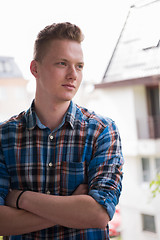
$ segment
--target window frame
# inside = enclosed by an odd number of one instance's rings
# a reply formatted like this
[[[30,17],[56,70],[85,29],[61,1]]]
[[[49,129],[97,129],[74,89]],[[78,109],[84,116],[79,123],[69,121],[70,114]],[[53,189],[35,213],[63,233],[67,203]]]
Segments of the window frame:
[[[142,229],[143,232],[149,232],[147,233],[157,234],[156,220],[156,216],[154,215],[153,215],[146,213],[141,213],[141,217]],[[152,221],[152,226],[151,223],[150,221],[149,223],[149,217],[151,221],[152,218],[153,223]],[[148,219],[145,220],[145,217],[147,217]],[[147,222],[148,220],[148,224]]]

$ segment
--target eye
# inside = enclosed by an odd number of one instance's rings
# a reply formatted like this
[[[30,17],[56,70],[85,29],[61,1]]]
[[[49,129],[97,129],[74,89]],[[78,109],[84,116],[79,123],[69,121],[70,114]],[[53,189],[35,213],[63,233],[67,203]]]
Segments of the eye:
[[[78,64],[77,67],[79,70],[83,70],[84,65],[82,64]]]
[[[57,65],[64,66],[68,65],[65,63],[67,62],[65,62],[61,61],[63,62],[58,62]]]

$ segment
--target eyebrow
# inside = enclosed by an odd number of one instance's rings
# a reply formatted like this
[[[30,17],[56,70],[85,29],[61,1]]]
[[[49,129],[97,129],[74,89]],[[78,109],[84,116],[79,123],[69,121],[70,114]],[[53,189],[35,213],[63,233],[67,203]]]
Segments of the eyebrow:
[[[69,62],[70,62],[70,61],[64,58],[60,58],[56,60],[62,61]],[[85,65],[84,64],[83,60],[82,62],[76,62],[79,64]]]

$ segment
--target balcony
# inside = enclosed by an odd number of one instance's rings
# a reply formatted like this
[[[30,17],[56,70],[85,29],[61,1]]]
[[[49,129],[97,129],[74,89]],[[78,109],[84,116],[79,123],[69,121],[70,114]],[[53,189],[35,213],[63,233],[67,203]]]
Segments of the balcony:
[[[160,137],[160,115],[155,115],[157,116],[149,116],[145,118],[143,118],[137,119],[137,127],[138,139],[159,139]]]

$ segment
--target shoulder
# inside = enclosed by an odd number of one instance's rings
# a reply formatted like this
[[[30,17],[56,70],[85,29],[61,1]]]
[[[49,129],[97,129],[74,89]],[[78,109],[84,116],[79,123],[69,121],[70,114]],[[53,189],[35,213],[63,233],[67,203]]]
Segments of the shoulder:
[[[86,109],[88,108],[81,107],[77,105],[76,104],[77,110],[77,118],[84,122],[85,123],[93,126],[97,126],[97,127],[102,129],[102,130],[112,125],[113,125],[114,127],[115,123],[111,118],[98,114],[91,110]]]
[[[26,112],[24,111],[20,113],[20,114],[12,116],[12,117],[2,122],[0,122],[0,131],[10,128],[14,128],[20,125],[24,124],[25,120],[25,114]]]

